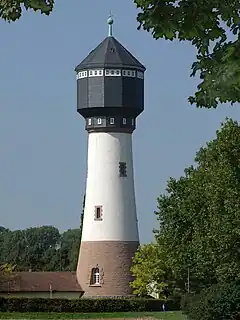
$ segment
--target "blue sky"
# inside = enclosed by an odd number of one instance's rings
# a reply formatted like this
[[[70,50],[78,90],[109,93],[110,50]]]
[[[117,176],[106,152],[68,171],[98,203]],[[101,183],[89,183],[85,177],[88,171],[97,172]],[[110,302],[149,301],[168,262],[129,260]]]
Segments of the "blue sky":
[[[0,58],[0,182],[0,225],[13,229],[45,225],[54,225],[61,231],[79,226],[86,175],[87,134],[84,129],[84,122],[76,111],[76,88],[74,67],[97,45],[106,37],[108,29],[106,20],[111,9],[114,14],[114,36],[140,60],[147,68],[145,76],[145,112],[139,117],[133,139],[134,145],[135,180],[141,242],[148,242],[153,239],[152,230],[157,224],[153,213],[156,208],[156,197],[164,191],[169,176],[179,177],[186,166],[192,164],[195,153],[207,141],[213,138],[221,122],[228,116],[238,120],[240,115],[239,106],[232,107],[222,106],[216,110],[197,109],[187,103],[187,97],[195,91],[198,80],[189,77],[191,64],[195,58],[195,49],[188,43],[169,42],[162,40],[155,41],[149,33],[137,30],[137,11],[133,2],[128,0],[82,1],[72,0],[70,1],[57,1],[54,13],[48,17],[30,12],[24,14],[20,21],[10,24],[0,22],[1,43]]]

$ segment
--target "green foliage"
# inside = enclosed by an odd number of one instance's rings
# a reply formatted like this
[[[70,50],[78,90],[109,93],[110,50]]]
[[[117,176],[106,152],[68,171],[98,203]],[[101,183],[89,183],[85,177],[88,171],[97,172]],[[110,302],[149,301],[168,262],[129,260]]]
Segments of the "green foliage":
[[[84,195],[82,207],[82,211],[80,219],[80,240],[81,242],[82,235],[83,221],[84,216],[85,202],[86,195]]]
[[[196,103],[197,107],[216,108],[219,103],[228,102],[234,103],[240,101],[240,2],[235,0],[224,1],[220,0],[201,0],[197,1],[187,0],[157,0],[133,0],[140,10],[138,15],[139,27],[152,33],[155,39],[163,38],[169,40],[189,41],[197,50],[197,61],[193,63],[191,76],[195,76],[198,72],[202,81],[199,85],[194,97],[188,97],[191,104]]]
[[[199,150],[195,156],[196,165],[185,169],[185,175],[178,179],[170,178],[167,185],[167,194],[158,197],[158,209],[156,213],[159,224],[159,228],[155,232],[156,240],[162,251],[164,261],[178,280],[178,285],[183,291],[187,280],[188,267],[190,271],[190,290],[198,292],[205,287],[218,282],[228,282],[240,277],[240,158],[240,128],[237,122],[228,119],[217,133],[217,137]]]
[[[15,269],[16,266],[11,265],[7,263],[6,263],[0,266],[0,281],[3,282],[7,281],[14,275],[12,274]]]
[[[0,298],[0,310],[3,312],[77,312],[83,312],[87,313],[89,312],[93,313],[94,312],[126,312],[161,311],[163,302],[163,300],[133,298],[129,299],[117,298],[93,299],[78,299],[74,300],[62,299],[54,299],[32,298]],[[177,304],[170,300],[165,302],[166,306],[166,310],[179,310],[179,303]]]
[[[0,18],[1,18],[9,22],[14,21],[15,21],[21,17],[23,11],[23,7],[26,11],[27,10],[31,9],[35,11],[40,11],[41,14],[49,15],[53,9],[54,4],[54,0],[0,0]]]
[[[37,228],[31,228],[23,230],[10,231],[1,227],[0,232],[0,264],[10,263],[12,265],[16,265],[16,271],[27,271],[30,269],[33,271],[72,271],[76,270],[76,267],[80,242],[80,229],[70,229],[65,232],[60,234],[58,229],[51,226],[45,226]]]
[[[59,250],[58,251],[58,260],[61,265],[60,270],[65,271],[75,271],[76,269],[79,250],[80,244],[80,238],[81,230],[79,229],[69,229],[61,235],[61,246]]]
[[[169,287],[169,282],[171,275],[170,270],[168,270],[162,258],[160,248],[155,244],[147,244],[139,247],[133,259],[133,265],[131,269],[134,279],[130,284],[133,289],[134,287],[134,294],[141,296],[145,296],[152,293],[158,294],[164,298],[166,297],[167,288]]]
[[[230,320],[237,319],[237,315],[240,315],[240,281],[235,281],[235,282],[223,284],[214,285],[195,296],[187,296],[182,302],[182,309],[187,316],[191,320]]]

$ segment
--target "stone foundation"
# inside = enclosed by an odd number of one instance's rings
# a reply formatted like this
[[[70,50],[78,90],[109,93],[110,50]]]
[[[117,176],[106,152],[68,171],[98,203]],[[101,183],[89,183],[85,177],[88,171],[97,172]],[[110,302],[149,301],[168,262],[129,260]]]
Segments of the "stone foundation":
[[[129,285],[129,282],[133,280],[133,279],[130,273],[130,269],[132,265],[132,259],[139,245],[139,242],[107,241],[98,241],[84,242],[84,240],[81,244],[77,269],[77,278],[80,285],[84,292],[84,297],[93,297],[100,296],[104,297],[113,296],[132,296],[132,290]],[[93,268],[99,268],[100,278],[100,285],[91,285],[91,274]]]

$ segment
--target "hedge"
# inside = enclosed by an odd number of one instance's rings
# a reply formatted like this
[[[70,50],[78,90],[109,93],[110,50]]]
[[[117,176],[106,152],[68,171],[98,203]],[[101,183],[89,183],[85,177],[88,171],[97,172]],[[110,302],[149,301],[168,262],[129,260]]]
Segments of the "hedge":
[[[188,319],[195,320],[236,320],[240,319],[240,279],[229,283],[213,285],[209,288],[204,290],[198,295],[190,295],[185,297],[182,301],[181,306],[183,311],[188,317]]]
[[[0,297],[0,308],[1,312],[47,312],[84,313],[88,313],[93,312],[97,313],[104,312],[138,312],[142,311],[146,312],[153,311],[162,311],[162,304],[165,303],[166,310],[170,311],[179,310],[180,306],[179,301],[170,300],[166,301],[162,300],[134,298],[130,299],[118,298],[109,298],[89,299],[85,298],[73,300],[65,299],[56,299],[34,298],[8,298]]]

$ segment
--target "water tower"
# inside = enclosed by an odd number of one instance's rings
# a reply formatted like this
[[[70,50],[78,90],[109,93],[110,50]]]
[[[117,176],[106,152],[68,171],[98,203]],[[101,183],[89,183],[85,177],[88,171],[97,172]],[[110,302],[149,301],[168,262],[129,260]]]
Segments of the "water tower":
[[[132,134],[136,128],[136,120],[138,116],[144,109],[144,77],[145,67],[125,48],[112,36],[113,18],[108,18],[109,34],[75,69],[77,76],[77,112],[84,117],[88,134],[88,154],[86,191],[82,238],[77,269],[77,276],[79,284],[85,292],[84,297],[109,296],[129,296],[133,293],[128,283],[132,280],[130,272],[133,256],[139,245],[138,227],[135,198],[132,144]]]

